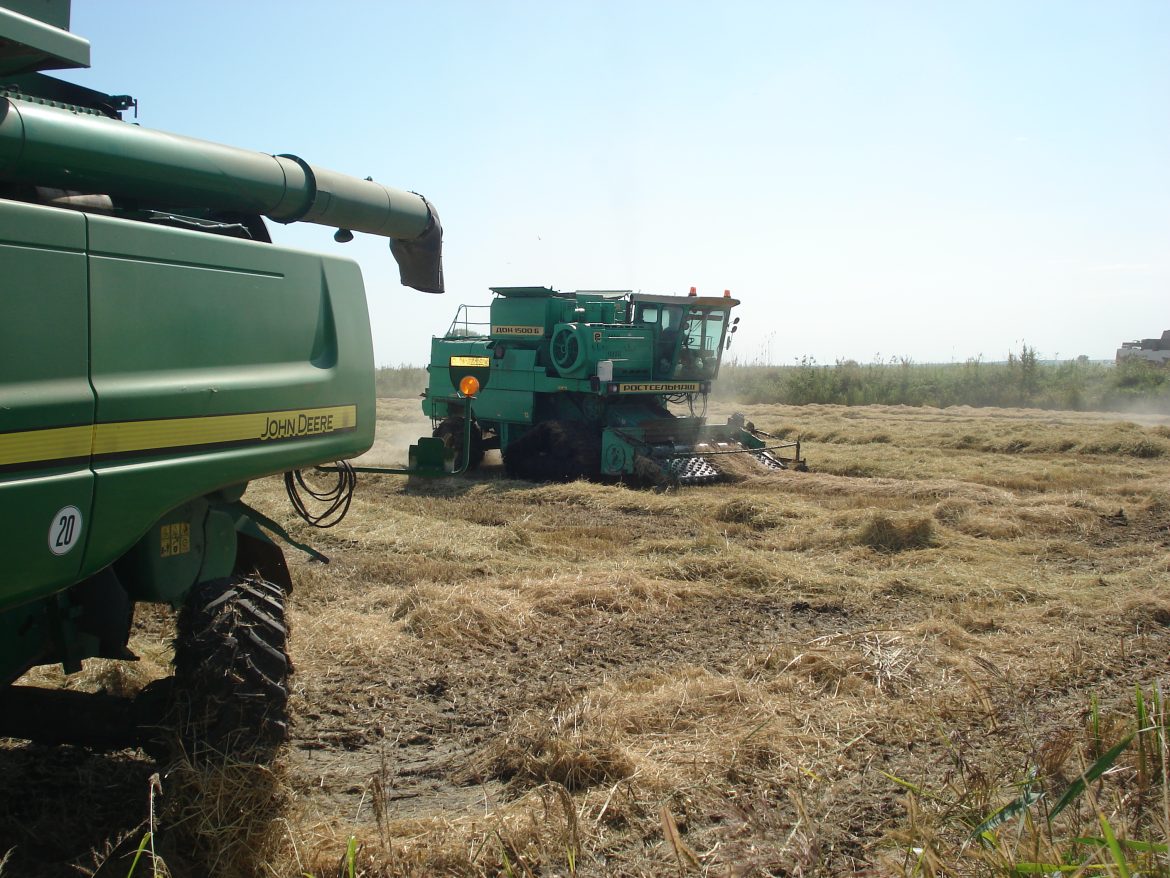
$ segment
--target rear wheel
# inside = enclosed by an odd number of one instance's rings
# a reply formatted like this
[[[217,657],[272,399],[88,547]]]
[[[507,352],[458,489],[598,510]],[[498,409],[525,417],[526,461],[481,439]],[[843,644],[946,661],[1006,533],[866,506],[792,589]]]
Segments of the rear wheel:
[[[257,576],[236,576],[199,585],[193,590],[179,616],[175,652],[175,698],[181,738],[192,760],[226,753],[240,761],[270,761],[288,738],[288,703],[291,662],[288,656],[283,589]]]
[[[457,468],[462,462],[462,449],[464,438],[464,417],[451,416],[444,419],[434,431],[433,436],[442,439],[447,447],[453,450],[455,454],[454,461]],[[482,433],[477,423],[473,422],[471,426],[471,447],[467,470],[475,469],[483,461],[484,453]]]

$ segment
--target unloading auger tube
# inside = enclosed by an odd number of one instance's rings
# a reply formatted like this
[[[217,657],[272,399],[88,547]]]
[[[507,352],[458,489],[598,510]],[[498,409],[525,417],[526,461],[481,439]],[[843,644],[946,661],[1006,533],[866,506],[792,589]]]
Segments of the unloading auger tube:
[[[321,168],[292,155],[270,155],[142,127],[114,119],[52,107],[13,98],[0,98],[0,180],[106,195],[123,200],[262,215],[280,223],[307,222],[388,237],[403,284],[425,292],[440,293],[444,290],[441,256],[442,227],[435,209],[423,196]]]

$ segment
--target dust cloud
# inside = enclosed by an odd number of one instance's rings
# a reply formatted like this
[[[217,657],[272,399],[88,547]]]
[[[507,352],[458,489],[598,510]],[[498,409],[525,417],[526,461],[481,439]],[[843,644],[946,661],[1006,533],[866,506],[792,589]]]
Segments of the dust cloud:
[[[402,467],[406,465],[409,446],[417,442],[419,438],[432,435],[432,427],[430,419],[422,414],[418,402],[414,400],[378,400],[378,418],[374,443],[370,450],[353,461],[356,465]]]

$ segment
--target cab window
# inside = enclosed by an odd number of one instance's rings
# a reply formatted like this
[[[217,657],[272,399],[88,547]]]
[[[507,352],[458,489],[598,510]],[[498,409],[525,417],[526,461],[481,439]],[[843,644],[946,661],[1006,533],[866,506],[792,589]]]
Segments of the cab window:
[[[657,324],[661,330],[668,332],[677,332],[681,322],[683,308],[679,306],[651,304],[639,304],[636,314],[636,322],[647,324]]]
[[[716,353],[723,337],[725,316],[724,311],[692,311],[686,320],[684,347],[694,353],[706,356],[710,356]]]

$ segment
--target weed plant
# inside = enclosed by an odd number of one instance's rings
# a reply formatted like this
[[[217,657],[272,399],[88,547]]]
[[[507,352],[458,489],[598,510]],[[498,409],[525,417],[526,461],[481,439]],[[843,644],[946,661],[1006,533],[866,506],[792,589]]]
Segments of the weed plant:
[[[962,772],[943,789],[926,789],[900,777],[886,776],[907,791],[908,824],[890,835],[906,846],[901,870],[904,875],[933,876],[950,872],[959,862],[981,873],[1005,875],[1170,875],[1170,849],[1167,845],[1170,810],[1166,745],[1168,726],[1161,685],[1146,690],[1136,686],[1129,716],[1103,714],[1096,696],[1091,698],[1084,728],[1079,736],[1065,735],[1050,739],[1026,760],[1018,777],[991,778],[980,772]],[[981,818],[987,798],[1006,792],[1012,797],[1000,807]]]

